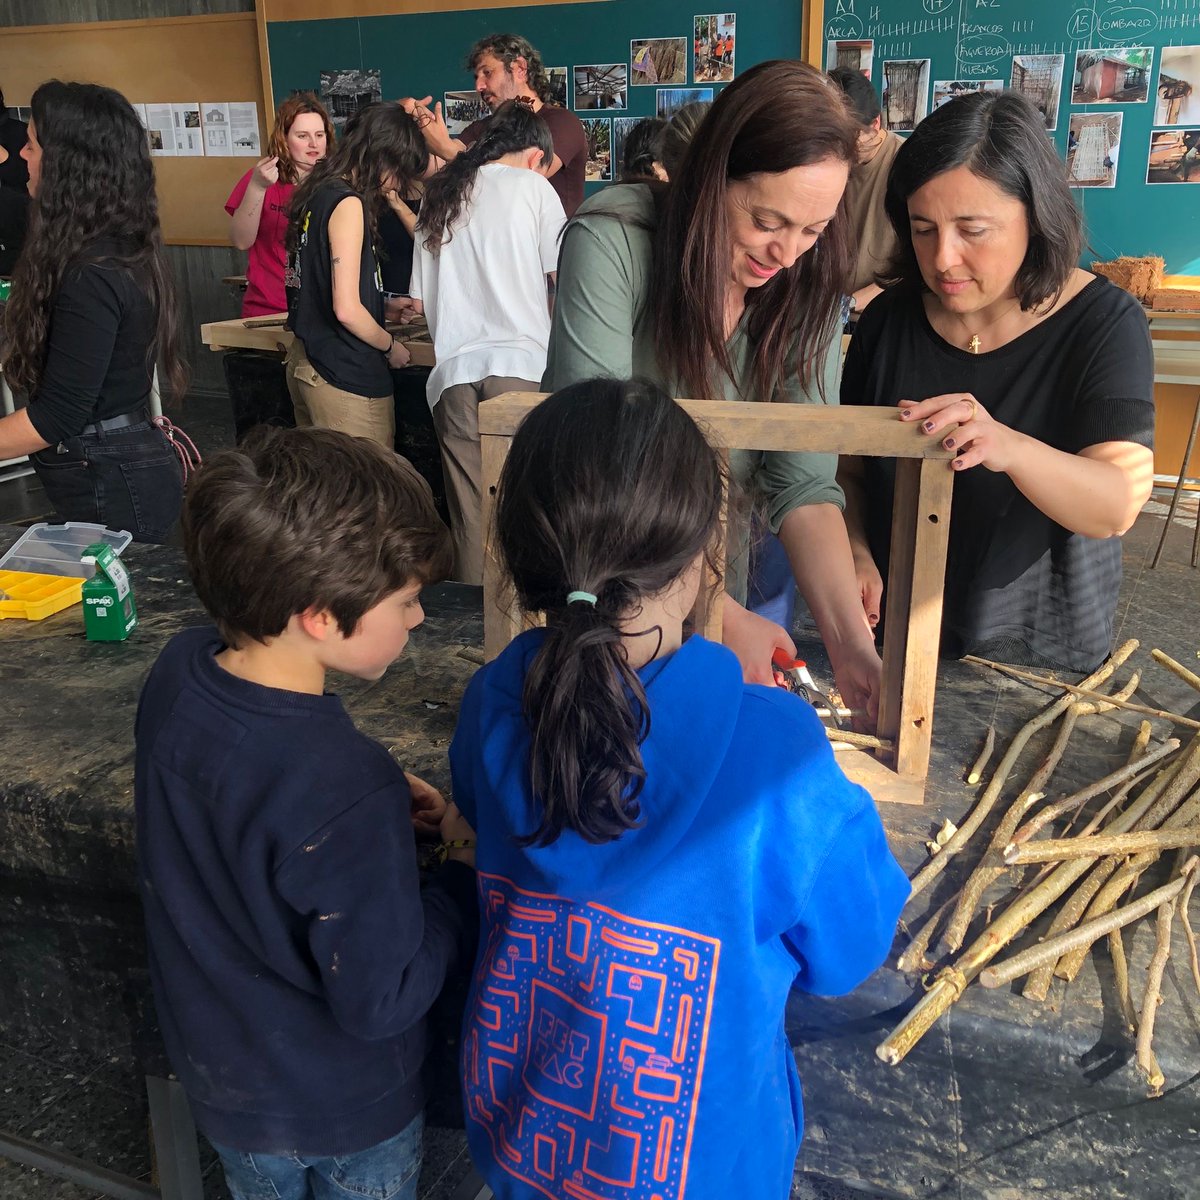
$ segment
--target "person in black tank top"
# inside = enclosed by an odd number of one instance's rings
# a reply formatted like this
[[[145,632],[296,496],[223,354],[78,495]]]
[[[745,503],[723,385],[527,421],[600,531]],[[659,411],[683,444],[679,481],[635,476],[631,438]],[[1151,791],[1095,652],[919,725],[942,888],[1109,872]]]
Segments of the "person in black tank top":
[[[384,299],[377,252],[379,223],[389,190],[405,191],[428,170],[428,152],[411,119],[395,104],[374,104],[353,115],[337,148],[315,167],[293,197],[285,279],[290,327],[296,335],[287,362],[288,387],[296,410],[297,425],[332,428],[393,447],[395,428],[392,383],[389,369],[407,366],[409,353],[384,327]]]
[[[148,412],[155,361],[179,396],[187,379],[178,355],[174,291],[162,248],[153,170],[144,128],[126,98],[109,88],[51,80],[34,93],[27,142],[20,152],[29,168],[29,229],[13,275],[12,297],[6,307],[5,374],[11,386],[28,394],[28,406],[0,420],[0,460],[28,454],[58,518],[127,530],[140,542],[165,542],[176,524],[182,502],[182,471],[175,447]],[[88,196],[87,206],[65,203],[65,197]]]
[[[1088,673],[1110,652],[1121,573],[1121,540],[1151,492],[1154,424],[1152,351],[1145,315],[1132,296],[1076,266],[1084,244],[1082,221],[1039,112],[1018,93],[1002,92],[956,98],[927,117],[896,155],[884,201],[899,242],[887,289],[863,314],[846,357],[841,403],[898,407],[897,415],[954,452],[954,483],[942,627],[942,649],[1018,663]],[[847,493],[847,523],[867,614],[880,614],[896,473],[892,460],[844,460],[839,476]]]

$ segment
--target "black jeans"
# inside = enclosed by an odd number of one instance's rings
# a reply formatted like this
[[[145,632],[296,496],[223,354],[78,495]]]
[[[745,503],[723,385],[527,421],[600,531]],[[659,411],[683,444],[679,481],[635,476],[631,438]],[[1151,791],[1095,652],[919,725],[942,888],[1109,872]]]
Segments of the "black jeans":
[[[261,424],[290,428],[295,426],[294,408],[287,386],[284,360],[279,354],[254,350],[233,350],[225,353],[223,363],[225,378],[233,412],[236,442],[240,444],[251,429]]]
[[[182,473],[176,452],[162,432],[147,421],[123,429],[90,433],[69,439],[31,455],[31,461],[47,495],[61,520],[100,523],[111,529],[129,531],[136,542],[163,543],[169,538],[179,517],[182,501]]]

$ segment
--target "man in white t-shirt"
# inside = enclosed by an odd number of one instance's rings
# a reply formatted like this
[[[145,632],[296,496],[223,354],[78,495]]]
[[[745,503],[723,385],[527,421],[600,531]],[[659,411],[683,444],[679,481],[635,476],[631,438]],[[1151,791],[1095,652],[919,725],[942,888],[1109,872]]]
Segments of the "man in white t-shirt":
[[[566,218],[561,201],[544,174],[554,152],[546,132],[546,146],[510,150],[478,166],[459,215],[441,235],[441,243],[432,251],[426,244],[428,229],[418,225],[410,291],[427,317],[437,358],[426,388],[440,444],[455,551],[455,579],[474,584],[482,583],[481,453],[477,411],[479,402],[510,391],[538,391],[545,367],[551,326],[548,286],[556,269],[559,239]],[[481,139],[477,153],[487,156],[488,139]],[[423,224],[432,198],[427,193],[421,217]]]

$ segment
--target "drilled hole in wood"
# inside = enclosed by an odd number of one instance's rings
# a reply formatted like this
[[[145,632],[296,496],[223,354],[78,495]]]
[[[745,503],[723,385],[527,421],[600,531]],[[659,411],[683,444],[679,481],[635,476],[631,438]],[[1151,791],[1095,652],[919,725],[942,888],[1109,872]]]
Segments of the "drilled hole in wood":
[[[912,720],[912,724],[914,728],[921,728],[925,721],[925,717],[917,717]]]
[[[929,522],[935,524],[939,523],[939,517],[936,513],[928,514],[928,518]]]

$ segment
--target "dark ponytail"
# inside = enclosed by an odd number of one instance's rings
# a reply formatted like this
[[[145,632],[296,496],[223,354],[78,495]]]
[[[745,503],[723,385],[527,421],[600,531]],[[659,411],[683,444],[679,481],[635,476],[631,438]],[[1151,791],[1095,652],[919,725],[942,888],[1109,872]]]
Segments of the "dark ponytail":
[[[434,254],[453,237],[453,226],[460,216],[481,167],[513,153],[535,148],[541,151],[543,165],[547,167],[553,162],[554,150],[550,131],[544,120],[526,104],[518,101],[506,101],[486,123],[478,140],[451,160],[426,186],[417,227],[426,249]]]
[[[723,472],[722,462],[684,410],[651,383],[592,380],[562,389],[532,411],[514,436],[497,494],[496,529],[501,554],[522,609],[547,615],[547,634],[524,679],[523,710],[531,732],[530,785],[542,819],[526,842],[547,845],[569,828],[590,843],[607,843],[638,824],[638,799],[646,776],[640,749],[650,729],[649,707],[641,681],[627,659],[620,623],[636,622],[643,599],[663,592],[711,545],[719,527]],[[594,606],[586,599],[567,600],[576,591],[596,597]]]

